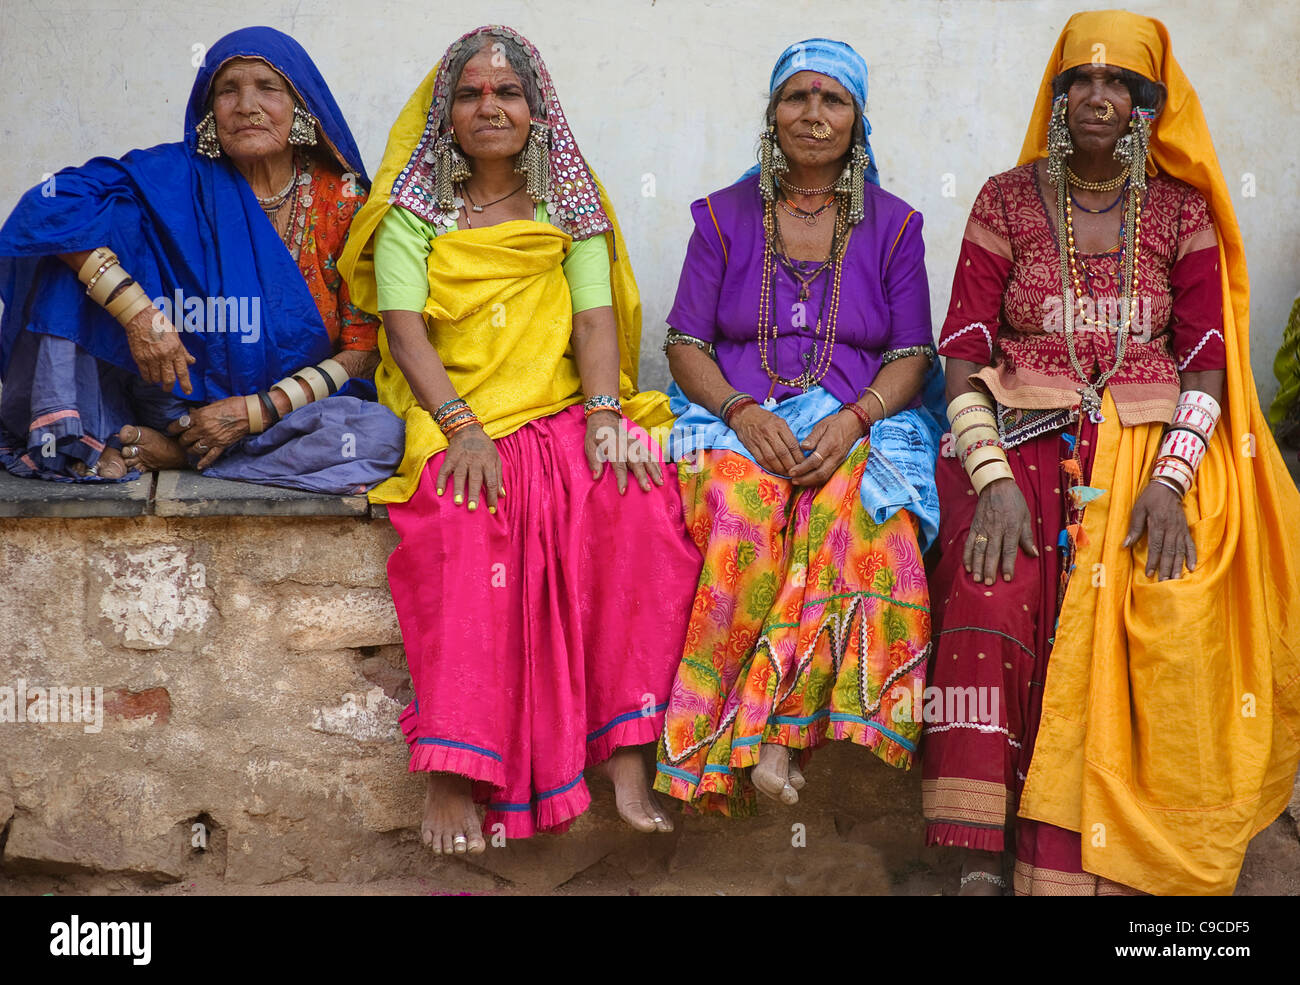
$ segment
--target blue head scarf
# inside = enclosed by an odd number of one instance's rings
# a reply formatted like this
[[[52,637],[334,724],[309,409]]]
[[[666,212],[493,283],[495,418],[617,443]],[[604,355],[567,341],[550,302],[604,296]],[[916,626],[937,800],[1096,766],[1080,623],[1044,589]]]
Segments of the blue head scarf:
[[[792,76],[803,71],[813,71],[834,79],[846,88],[853,96],[862,119],[864,136],[863,145],[870,160],[866,172],[866,180],[879,187],[879,180],[874,153],[869,142],[871,127],[865,112],[868,89],[868,68],[861,56],[847,43],[821,38],[812,38],[790,45],[779,57],[772,71],[768,93],[773,93]]]
[[[73,271],[54,256],[108,246],[117,254],[124,269],[154,298],[234,299],[245,315],[256,315],[256,328],[218,333],[183,325],[181,310],[171,316],[196,364],[189,368],[194,391],[186,399],[203,402],[265,389],[280,378],[331,354],[329,335],[297,265],[261,209],[250,187],[226,156],[212,160],[196,153],[195,126],[206,112],[210,82],[224,62],[233,57],[260,57],[284,76],[318,123],[318,131],[342,168],[366,182],[357,146],[327,86],[304,49],[285,34],[263,26],[234,31],[210,48],[193,87],[186,112],[185,141],[129,152],[120,159],[102,157],[62,171],[24,195],[0,231],[0,299],[5,305],[0,327],[0,374],[5,374],[17,335],[30,329],[71,340],[99,359],[135,374],[136,367],[120,325],[87,296]]]
[[[345,170],[358,176],[366,187],[369,181],[353,137],[327,85],[305,49],[292,37],[270,27],[249,27],[232,32],[219,40],[206,52],[204,64],[199,70],[188,101],[185,119],[185,145],[193,151],[196,147],[196,126],[207,112],[210,84],[224,64],[234,58],[259,58],[266,62],[289,81],[299,99],[318,122],[320,131]]]

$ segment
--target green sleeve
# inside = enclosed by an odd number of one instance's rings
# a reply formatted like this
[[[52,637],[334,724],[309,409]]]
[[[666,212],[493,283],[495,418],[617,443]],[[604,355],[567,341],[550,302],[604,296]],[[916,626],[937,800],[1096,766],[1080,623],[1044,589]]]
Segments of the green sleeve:
[[[394,205],[387,212],[376,230],[374,245],[374,262],[379,309],[423,312],[428,296],[428,256],[435,233],[432,225],[401,206]]]
[[[574,243],[563,263],[563,270],[570,289],[573,314],[599,307],[612,305],[609,257],[605,235],[596,235]]]

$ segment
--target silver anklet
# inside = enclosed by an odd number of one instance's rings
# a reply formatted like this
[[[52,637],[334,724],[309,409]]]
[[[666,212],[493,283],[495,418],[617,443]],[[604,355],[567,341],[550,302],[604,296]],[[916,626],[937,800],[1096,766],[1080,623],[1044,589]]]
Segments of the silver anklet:
[[[962,876],[960,884],[961,888],[965,888],[970,882],[977,881],[985,881],[1004,889],[1007,887],[1007,882],[1004,877],[987,872],[977,870]]]

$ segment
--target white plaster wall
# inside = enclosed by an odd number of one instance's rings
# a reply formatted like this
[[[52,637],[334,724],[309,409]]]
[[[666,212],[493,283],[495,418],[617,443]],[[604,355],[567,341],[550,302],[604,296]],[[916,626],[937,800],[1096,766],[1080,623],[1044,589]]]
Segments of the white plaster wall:
[[[296,36],[316,60],[354,131],[369,169],[377,168],[391,120],[448,42],[481,22],[509,23],[535,42],[549,65],[580,145],[615,199],[642,291],[645,331],[643,385],[665,385],[666,370],[658,348],[689,231],[688,203],[736,178],[751,162],[771,65],[786,43],[817,35],[848,40],[866,57],[871,70],[869,110],[883,185],[924,212],[935,328],[946,311],[953,267],[970,202],[987,176],[1014,165],[1048,53],[1078,0],[818,0],[531,0],[453,3],[412,0],[233,0],[221,3],[101,0],[0,0],[0,215],[45,174],[93,156],[179,139],[195,49],[242,25],[268,24]],[[1133,5],[1169,26],[1176,55],[1200,94],[1242,226],[1251,273],[1253,364],[1264,403],[1277,391],[1270,367],[1290,305],[1300,288],[1300,203],[1298,199],[1300,7],[1289,0],[1169,1]],[[1255,197],[1241,194],[1244,174],[1254,175]],[[956,195],[944,197],[944,175],[951,175]],[[654,196],[645,195],[645,175],[654,175]]]

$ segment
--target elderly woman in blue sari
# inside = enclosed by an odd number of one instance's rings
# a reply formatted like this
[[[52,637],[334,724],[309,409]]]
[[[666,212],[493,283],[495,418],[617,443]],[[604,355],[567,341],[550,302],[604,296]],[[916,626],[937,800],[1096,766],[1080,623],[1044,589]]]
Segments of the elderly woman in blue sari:
[[[270,28],[254,27],[230,33],[209,49],[188,101],[184,140],[62,170],[24,196],[0,231],[0,378],[0,461],[14,474],[58,480],[121,480],[146,469],[194,466],[216,476],[337,493],[359,492],[389,475],[402,456],[402,423],[372,399],[378,322],[353,306],[334,264],[369,183],[353,138],[316,65],[295,40]]]
[[[773,71],[758,166],[740,181],[693,204],[694,224],[666,341],[673,384],[673,455],[691,457],[679,466],[686,522],[705,559],[659,751],[656,789],[705,809],[736,815],[753,809],[753,789],[793,804],[804,781],[798,765],[827,740],[851,741],[895,767],[910,767],[919,735],[920,697],[930,640],[929,604],[922,554],[938,530],[933,468],[940,430],[921,394],[938,406],[943,391],[933,349],[920,214],[880,187],[867,136],[867,65],[848,44],[813,38],[786,49]]]

